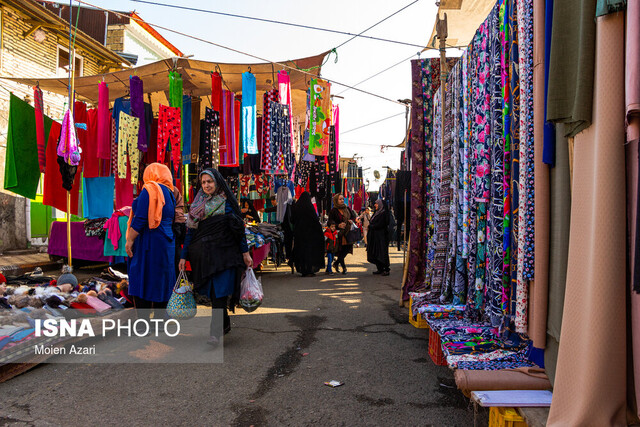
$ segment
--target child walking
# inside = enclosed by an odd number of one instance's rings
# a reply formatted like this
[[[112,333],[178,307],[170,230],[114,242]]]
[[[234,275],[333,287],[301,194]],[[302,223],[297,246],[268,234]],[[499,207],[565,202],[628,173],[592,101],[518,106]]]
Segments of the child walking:
[[[336,248],[337,232],[335,223],[331,221],[328,225],[324,232],[325,242],[325,249],[327,257],[327,263],[326,274],[331,275],[333,274],[332,270],[332,266],[334,255]]]

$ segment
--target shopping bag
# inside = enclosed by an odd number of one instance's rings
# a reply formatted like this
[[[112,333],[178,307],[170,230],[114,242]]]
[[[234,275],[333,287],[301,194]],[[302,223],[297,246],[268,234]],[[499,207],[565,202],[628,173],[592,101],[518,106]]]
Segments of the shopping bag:
[[[262,286],[260,280],[255,275],[253,269],[248,267],[241,282],[241,292],[239,305],[247,312],[253,312],[261,305],[264,296]]]
[[[189,319],[195,317],[197,312],[197,308],[195,298],[193,294],[193,285],[188,280],[185,272],[181,271],[174,286],[173,292],[167,304],[167,313],[171,318],[178,319]]]
[[[363,236],[361,229],[354,223],[352,223],[351,228],[348,232],[347,232],[345,237],[348,244],[353,244],[361,240],[362,240]]]

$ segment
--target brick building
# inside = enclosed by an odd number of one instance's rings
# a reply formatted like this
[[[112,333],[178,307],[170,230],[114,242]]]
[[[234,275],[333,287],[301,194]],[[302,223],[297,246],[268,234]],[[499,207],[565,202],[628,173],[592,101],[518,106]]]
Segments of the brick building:
[[[62,77],[68,75],[69,59],[68,23],[33,0],[0,0],[0,77]],[[27,247],[31,233],[31,222],[29,217],[31,204],[28,200],[4,191],[4,184],[0,186],[0,251]],[[77,76],[97,74],[131,66],[130,62],[112,51],[79,29],[76,35],[76,45],[75,72]],[[9,109],[9,93],[33,103],[33,91],[31,87],[0,79],[0,182],[3,184],[6,149],[6,139]],[[68,98],[44,91],[45,114],[54,119],[61,119]]]

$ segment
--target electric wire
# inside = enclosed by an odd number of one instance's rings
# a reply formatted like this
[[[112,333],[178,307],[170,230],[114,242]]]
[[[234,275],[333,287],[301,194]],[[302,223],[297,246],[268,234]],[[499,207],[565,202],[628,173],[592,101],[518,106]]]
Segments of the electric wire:
[[[189,38],[246,56],[265,62],[271,63],[279,66],[311,76],[313,78],[319,78],[316,75],[304,70],[300,69],[278,62],[267,59],[233,48],[226,46],[198,37],[156,24],[145,21],[145,23],[155,28],[160,29]],[[337,85],[353,89],[362,93],[400,105],[405,105],[395,100],[371,92],[356,88],[350,86],[332,79],[324,78],[322,79],[336,85]],[[93,7],[97,9],[115,14],[122,17],[131,17],[123,13],[104,8],[83,0],[75,0],[81,3]]]
[[[397,44],[415,47],[424,48],[424,44],[417,44],[394,40],[371,36],[367,36],[338,30],[329,29],[318,27],[300,24],[291,23],[268,19],[241,15],[184,6],[175,5],[144,0],[130,0],[133,2],[166,7],[212,14],[230,17],[257,21],[275,24],[295,27],[313,30],[333,33],[363,38]]]
[[[341,47],[358,37],[360,37],[366,32],[394,16],[411,6],[419,1],[420,0],[414,0],[413,2],[407,5],[381,20],[364,30],[358,34],[353,36],[349,39],[334,48],[336,50]]]
[[[377,124],[383,121],[406,114],[407,113],[404,112],[389,116],[364,125],[345,131],[341,131],[340,134],[341,136],[347,133],[367,127],[372,125]]]

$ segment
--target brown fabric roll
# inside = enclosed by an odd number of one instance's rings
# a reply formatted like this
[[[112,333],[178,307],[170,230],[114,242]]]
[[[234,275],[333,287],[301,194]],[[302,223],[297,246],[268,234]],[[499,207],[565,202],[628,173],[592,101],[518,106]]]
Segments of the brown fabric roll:
[[[594,112],[592,125],[576,136],[575,141],[570,241],[566,291],[561,336],[553,398],[547,426],[604,425],[626,425],[626,316],[625,303],[626,279],[625,227],[626,221],[625,183],[624,125],[624,12],[597,18],[596,59],[594,86]]]
[[[544,19],[545,9],[544,0],[534,0],[534,76],[534,158],[535,178],[534,182],[535,200],[535,248],[534,281],[530,283],[529,314],[529,334],[536,348],[545,348],[546,340],[547,300],[549,265],[549,173],[548,166],[541,161],[543,156],[544,128],[544,54],[545,32]]]
[[[551,384],[545,374],[543,369],[537,368],[519,368],[511,370],[486,371],[478,370],[455,370],[454,375],[457,387],[462,391],[465,396],[470,397],[471,391],[490,390],[546,390],[551,388]]]

